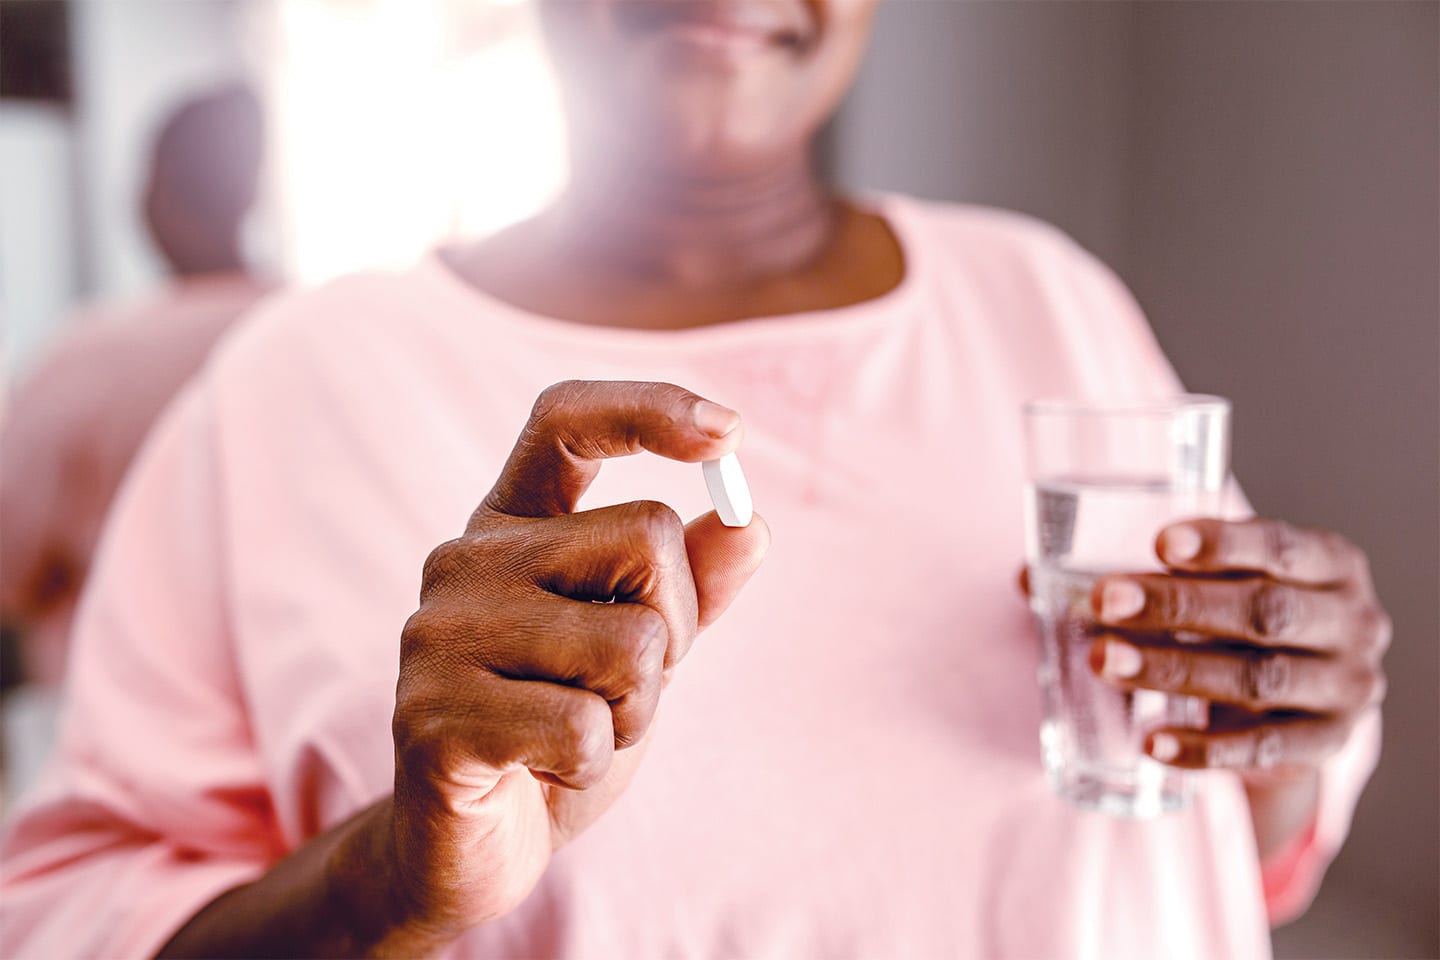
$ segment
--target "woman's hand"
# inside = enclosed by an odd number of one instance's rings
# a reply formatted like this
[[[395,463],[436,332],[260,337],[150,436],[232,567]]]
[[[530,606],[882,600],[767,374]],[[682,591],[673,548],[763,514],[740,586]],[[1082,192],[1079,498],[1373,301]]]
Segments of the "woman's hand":
[[[404,627],[395,717],[396,782],[392,808],[394,893],[403,909],[399,925],[433,932],[436,945],[512,909],[532,890],[554,850],[608,809],[633,774],[665,680],[704,626],[716,619],[763,560],[769,531],[758,516],[747,529],[725,529],[712,512],[686,526],[662,503],[638,502],[578,513],[571,512],[605,458],[647,451],[682,461],[711,460],[738,447],[739,416],[669,384],[570,382],[544,391],[500,477],[459,538],[435,548],[425,564],[420,607]]]
[[[1364,553],[1335,533],[1299,529],[1275,520],[1226,521],[1203,519],[1174,524],[1160,533],[1155,549],[1169,573],[1110,575],[1099,580],[1091,597],[1100,631],[1092,648],[1091,666],[1102,679],[1124,688],[1145,688],[1201,697],[1213,703],[1207,729],[1165,728],[1148,733],[1144,749],[1156,760],[1184,768],[1227,768],[1259,780],[1305,777],[1344,744],[1360,714],[1383,698],[1386,684],[1380,660],[1390,641],[1391,622],[1375,596]]]

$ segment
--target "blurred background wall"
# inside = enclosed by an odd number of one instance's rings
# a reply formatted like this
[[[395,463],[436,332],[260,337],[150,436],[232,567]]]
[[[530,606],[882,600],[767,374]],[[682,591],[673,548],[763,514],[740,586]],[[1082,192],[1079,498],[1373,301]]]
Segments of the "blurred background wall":
[[[68,306],[80,297],[122,298],[149,290],[163,272],[137,214],[150,143],[166,111],[197,90],[245,73],[233,0],[76,2],[70,3],[0,0],[0,38],[27,36],[25,46],[9,48],[9,74],[22,82],[21,58],[33,56],[35,42],[48,45],[58,36],[67,42],[55,50],[57,78],[25,95],[0,99],[0,203],[0,296],[8,370],[22,369],[62,320]]]
[[[1132,286],[1186,383],[1236,400],[1236,468],[1258,511],[1346,531],[1371,552],[1378,588],[1396,620],[1384,759],[1359,810],[1354,832],[1309,915],[1275,935],[1280,957],[1440,957],[1440,773],[1437,769],[1440,594],[1440,196],[1440,6],[1432,2],[987,2],[883,0],[873,47],[856,90],[827,134],[825,164],[842,185],[1017,208],[1058,224],[1109,263]],[[7,375],[13,380],[66,324],[76,301],[128,297],[163,279],[135,211],[149,140],[168,109],[195,89],[244,73],[261,87],[271,111],[273,145],[266,199],[253,231],[253,252],[280,274],[306,283],[342,269],[408,257],[438,232],[491,229],[544,200],[562,164],[532,38],[512,15],[524,0],[0,0],[0,46],[15,36],[16,7],[60,17],[63,96],[16,89],[13,50],[0,66],[0,319]],[[460,96],[505,135],[478,144],[469,131],[424,122],[449,111],[442,96]],[[446,150],[456,163],[424,166]],[[9,722],[7,738],[35,729]]]
[[[73,304],[130,300],[163,284],[166,273],[138,214],[153,139],[170,113],[187,99],[241,78],[255,89],[266,107],[268,154],[262,192],[245,237],[251,263],[285,280],[313,283],[352,269],[407,263],[440,237],[492,231],[533,211],[563,183],[566,165],[557,96],[541,51],[528,0],[0,0],[0,170],[0,314],[5,373],[12,380],[25,372],[50,336],[74,320]],[[474,123],[452,123],[462,113]]]
[[[1440,588],[1440,194],[1440,5],[1431,2],[1029,3],[893,0],[882,4],[874,45],[859,85],[830,133],[828,162],[839,181],[853,187],[899,189],[937,198],[1018,208],[1059,224],[1109,263],[1132,287],[1188,387],[1229,396],[1235,401],[1235,468],[1258,512],[1344,531],[1369,551],[1378,588],[1395,620],[1383,760],[1362,801],[1352,835],[1309,914],[1274,936],[1281,957],[1440,957],[1440,772],[1437,768]]]

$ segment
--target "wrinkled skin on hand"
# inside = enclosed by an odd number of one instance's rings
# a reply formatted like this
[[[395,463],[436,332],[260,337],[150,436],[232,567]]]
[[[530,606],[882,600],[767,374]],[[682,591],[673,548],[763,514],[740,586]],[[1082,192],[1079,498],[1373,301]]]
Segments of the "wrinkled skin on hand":
[[[425,563],[420,604],[404,628],[394,721],[396,776],[393,812],[393,862],[409,925],[433,930],[441,941],[514,908],[536,884],[553,851],[595,820],[621,794],[642,758],[646,736],[667,678],[704,628],[718,617],[762,561],[770,536],[761,517],[742,529],[725,528],[711,512],[685,526],[668,506],[646,501],[575,513],[576,503],[606,458],[646,451],[681,461],[711,460],[737,448],[742,433],[738,415],[670,384],[568,382],[542,393],[498,481],[471,518],[463,535],[436,548]]]
[[[1092,599],[1101,633],[1092,649],[1092,666],[1102,678],[1121,687],[1151,689],[1206,698],[1213,705],[1207,730],[1165,729],[1150,732],[1145,749],[1155,759],[1185,768],[1228,768],[1256,778],[1312,771],[1345,743],[1359,716],[1384,698],[1385,682],[1381,659],[1391,640],[1391,621],[1377,600],[1364,553],[1336,533],[1297,528],[1276,520],[1258,519],[1236,522],[1199,519],[1169,526],[1157,539],[1157,553],[1170,572],[1108,576],[1097,582]]]
[[[1377,599],[1364,553],[1336,533],[1298,528],[1270,518],[1235,521],[1196,519],[1170,525],[1157,536],[1156,551],[1167,572],[1108,575],[1097,582],[1091,597],[1098,633],[1091,650],[1091,667],[1101,679],[1124,689],[1146,689],[1202,697],[1212,704],[1206,729],[1164,728],[1148,732],[1144,749],[1156,760],[1188,769],[1221,768],[1237,771],[1251,783],[1274,783],[1314,774],[1325,759],[1343,746],[1360,716],[1383,700],[1386,684],[1381,659],[1391,640],[1391,621]],[[1028,580],[1022,570],[1021,589],[1028,593]]]

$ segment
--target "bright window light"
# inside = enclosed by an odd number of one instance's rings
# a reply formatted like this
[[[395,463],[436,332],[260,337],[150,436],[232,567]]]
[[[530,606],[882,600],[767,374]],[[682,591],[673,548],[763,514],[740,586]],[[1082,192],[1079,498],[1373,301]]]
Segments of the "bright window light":
[[[266,88],[272,121],[271,212],[281,270],[307,283],[359,268],[405,265],[444,238],[488,233],[535,212],[563,186],[566,173],[565,143],[557,89],[540,45],[534,10],[528,0],[285,0],[272,6],[272,60]]]

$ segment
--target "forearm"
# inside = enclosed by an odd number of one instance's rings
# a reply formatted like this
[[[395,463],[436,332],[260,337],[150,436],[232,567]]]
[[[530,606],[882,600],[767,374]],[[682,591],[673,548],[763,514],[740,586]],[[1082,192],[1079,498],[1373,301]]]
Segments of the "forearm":
[[[1262,864],[1278,852],[1287,848],[1312,824],[1317,813],[1320,789],[1320,775],[1317,769],[1294,774],[1263,773],[1242,777],[1249,803],[1257,850]]]
[[[386,798],[304,845],[258,880],[222,894],[189,920],[161,950],[160,957],[422,956],[437,953],[449,942],[415,923],[394,880],[390,798]]]

